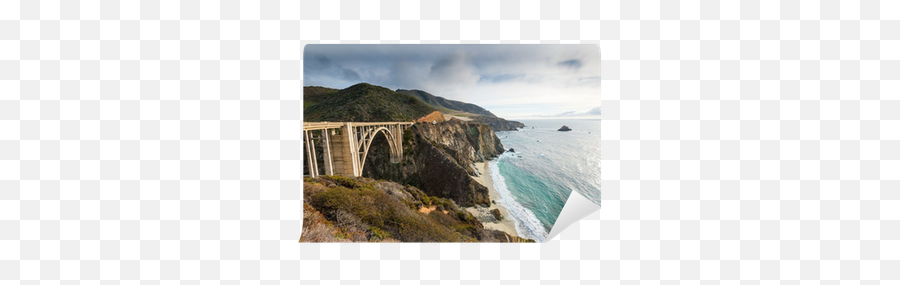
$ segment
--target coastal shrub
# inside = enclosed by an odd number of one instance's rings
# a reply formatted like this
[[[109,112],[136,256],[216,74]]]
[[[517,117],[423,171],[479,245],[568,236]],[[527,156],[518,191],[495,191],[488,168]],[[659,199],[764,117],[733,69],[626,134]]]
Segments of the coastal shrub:
[[[339,227],[346,229],[352,232],[364,232],[370,227],[364,223],[355,215],[347,211],[342,209],[343,210],[337,210],[335,214],[335,224]]]
[[[418,242],[465,242],[482,240],[482,225],[473,215],[459,208],[453,200],[429,196],[417,188],[409,185],[403,186],[390,182],[349,178],[338,176],[316,178],[316,182],[304,183],[305,202],[319,214],[319,221],[327,227],[319,229],[317,240],[386,242],[391,241]],[[425,213],[418,212],[420,208],[434,206],[435,210]],[[332,187],[326,187],[323,183],[333,182]]]
[[[411,145],[414,139],[414,134],[412,130],[408,128],[404,130],[403,133],[402,138],[403,136],[404,145]]]
[[[364,242],[369,240],[365,237],[365,232],[358,231],[354,231],[349,229],[342,228],[338,228],[334,233],[334,237],[338,239],[355,242]]]
[[[384,230],[393,237],[402,241],[413,242],[438,241],[458,241],[451,231],[437,224],[383,192],[379,191],[360,191],[343,187],[335,187],[317,194],[309,202],[327,217],[334,220],[338,219],[338,213],[344,211],[358,218],[360,224],[364,224]]]
[[[323,185],[319,183],[309,182],[305,182],[304,185],[303,193],[304,197],[304,200],[308,200],[310,199],[317,194],[327,190],[327,188]]]
[[[364,185],[355,179],[343,176],[339,176],[335,175],[336,176],[325,176],[325,178],[332,181],[338,185],[349,188],[354,188],[361,187]]]
[[[302,231],[301,236],[300,242],[313,242],[317,243],[332,242],[336,242],[340,241],[332,233],[333,229],[323,224],[314,224],[307,227],[305,226]]]
[[[382,241],[392,238],[392,235],[388,232],[376,227],[370,227],[369,230],[370,235],[369,236],[369,241],[375,242]]]
[[[333,233],[335,230],[330,222],[325,219],[321,214],[308,204],[304,203],[303,222],[300,242],[334,242],[341,241],[334,237]]]
[[[480,222],[474,221],[469,221],[465,219],[458,219],[460,212],[450,212],[446,214],[440,211],[433,211],[427,216],[432,220],[447,228],[453,229],[457,233],[461,234],[468,237],[479,237],[480,232],[483,227]]]

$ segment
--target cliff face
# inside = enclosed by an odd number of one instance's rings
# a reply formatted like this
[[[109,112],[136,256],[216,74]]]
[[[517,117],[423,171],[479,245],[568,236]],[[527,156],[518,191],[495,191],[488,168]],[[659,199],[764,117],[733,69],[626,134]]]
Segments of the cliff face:
[[[504,149],[499,139],[491,128],[487,125],[475,122],[466,122],[455,119],[449,121],[441,124],[423,124],[416,129],[427,139],[433,142],[457,161],[461,165],[466,167],[468,173],[472,173],[475,171],[471,167],[472,162],[488,160],[503,153]]]
[[[466,207],[477,204],[490,205],[488,189],[468,176],[474,173],[473,163],[488,160],[502,153],[504,148],[490,126],[476,122],[464,122],[457,119],[435,124],[426,123],[416,124],[406,131],[403,142],[404,154],[401,163],[393,164],[389,162],[389,152],[386,140],[378,136],[369,151],[363,171],[363,176],[400,182],[416,186],[429,195],[455,200],[459,205]]]
[[[495,131],[517,131],[517,128],[521,128],[526,127],[521,122],[505,120],[505,119],[497,117],[481,116],[473,117],[473,120],[484,123],[488,125]]]

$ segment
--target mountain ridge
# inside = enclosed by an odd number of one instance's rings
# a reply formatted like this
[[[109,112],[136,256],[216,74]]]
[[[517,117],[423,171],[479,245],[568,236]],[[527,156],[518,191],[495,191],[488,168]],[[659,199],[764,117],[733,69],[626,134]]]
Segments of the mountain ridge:
[[[409,95],[414,96],[435,107],[440,107],[479,115],[483,115],[493,117],[497,117],[496,115],[484,108],[474,104],[465,102],[447,99],[439,96],[434,95],[425,91],[414,89],[397,89],[396,92]]]
[[[497,116],[488,110],[475,104],[447,99],[421,90],[411,89],[403,89],[391,90],[387,88],[367,83],[359,83],[343,89],[339,89],[317,86],[304,86],[304,120],[309,122],[326,121],[351,121],[364,122],[387,121],[413,121],[436,111],[440,111],[449,115],[465,117],[472,120],[486,124],[496,131],[515,131],[525,126],[521,122],[508,120]]]
[[[322,87],[304,87],[304,120],[309,122],[324,121],[344,121],[367,122],[398,121],[412,121],[437,110],[416,97],[402,94],[386,88],[366,83],[359,83],[341,90]],[[305,94],[310,91],[309,97]]]
[[[488,110],[475,104],[452,100],[420,90],[414,89],[397,89],[396,92],[409,95],[417,98],[441,111],[454,111],[472,114],[475,116],[469,116],[470,119],[487,124],[495,131],[515,131],[525,126],[521,122],[508,120],[497,116]]]

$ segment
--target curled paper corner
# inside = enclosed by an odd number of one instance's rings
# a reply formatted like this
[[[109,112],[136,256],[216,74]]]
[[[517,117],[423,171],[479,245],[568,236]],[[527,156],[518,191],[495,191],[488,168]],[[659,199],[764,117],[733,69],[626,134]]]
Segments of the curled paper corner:
[[[557,220],[547,238],[547,242],[553,239],[570,226],[578,221],[599,210],[601,206],[589,200],[576,191],[572,191],[568,199]]]

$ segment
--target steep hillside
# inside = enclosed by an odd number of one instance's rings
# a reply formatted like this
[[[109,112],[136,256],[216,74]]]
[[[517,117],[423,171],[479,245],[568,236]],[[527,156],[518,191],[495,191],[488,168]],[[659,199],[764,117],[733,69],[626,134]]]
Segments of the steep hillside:
[[[495,131],[514,131],[525,125],[520,122],[514,121],[509,121],[502,118],[498,117],[489,111],[477,105],[448,99],[419,90],[408,90],[400,89],[396,92],[419,98],[424,102],[438,109],[448,113],[459,112],[473,114],[469,117],[476,121],[482,122],[489,125]]]
[[[442,97],[436,96],[424,91],[418,90],[412,90],[398,89],[397,93],[405,94],[419,98],[424,102],[438,108],[443,108],[480,115],[484,115],[493,117],[497,117],[493,113],[477,105],[453,100],[449,100]]]
[[[419,98],[396,92],[383,87],[360,83],[347,88],[333,92],[324,89],[320,90],[311,89],[314,95],[309,98],[313,101],[308,103],[306,95],[304,95],[304,120],[309,122],[322,121],[345,121],[366,122],[389,121],[412,121],[437,110],[424,102]],[[304,88],[305,93],[308,88]]]
[[[505,242],[509,240],[515,242],[534,242],[512,236],[502,232],[485,228],[476,218],[466,211],[461,209],[452,200],[437,198],[427,195],[415,187],[402,185],[387,181],[378,181],[368,178],[350,178],[339,176],[323,176],[316,179],[304,179],[304,222],[300,242],[477,242]]]
[[[320,103],[332,95],[340,90],[331,88],[315,86],[305,86],[303,92],[304,109]]]

